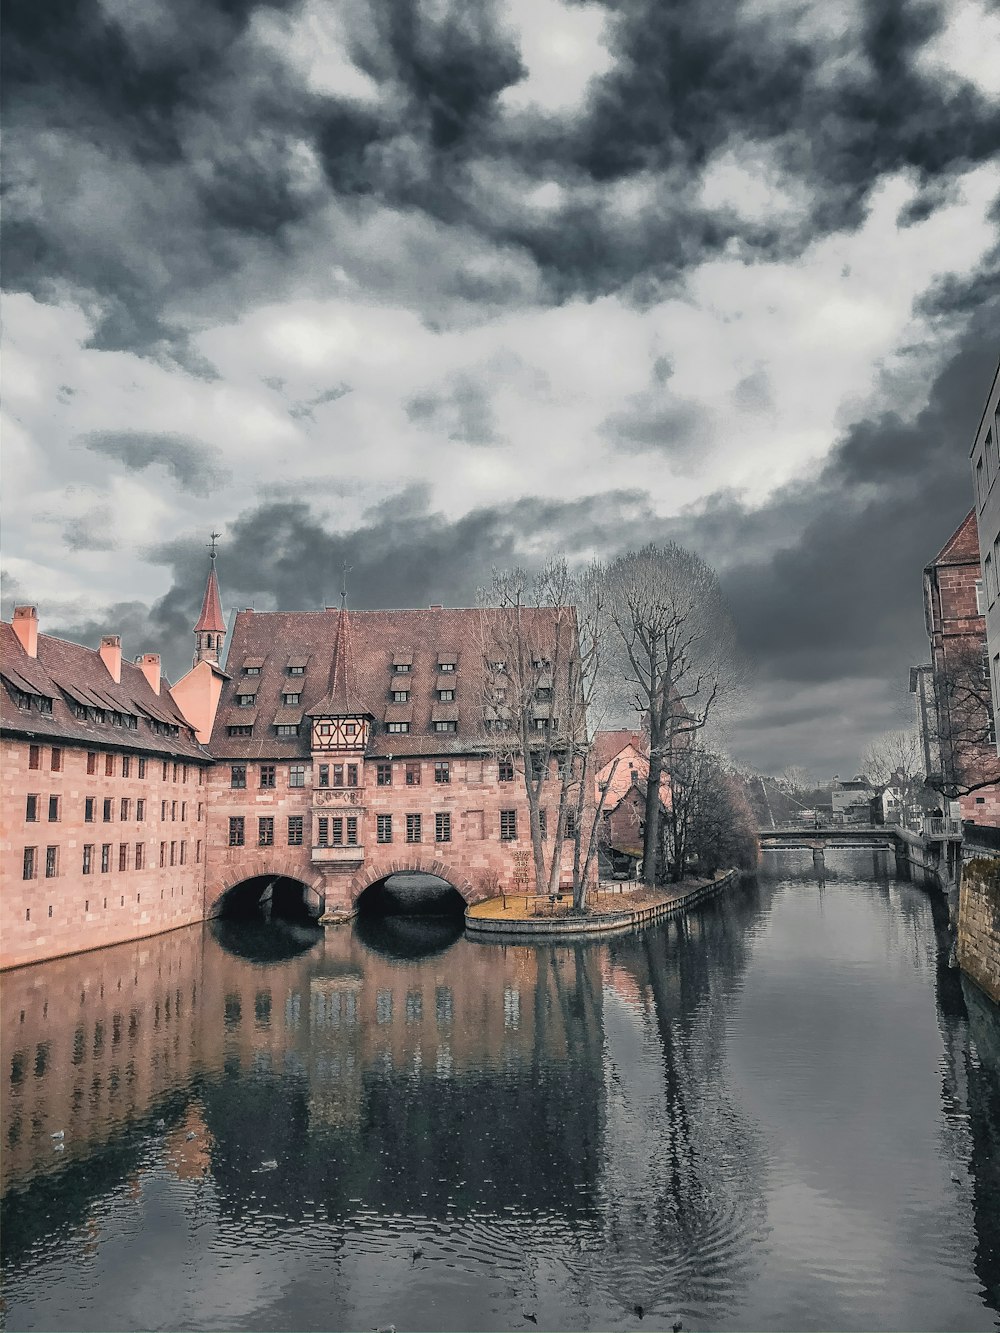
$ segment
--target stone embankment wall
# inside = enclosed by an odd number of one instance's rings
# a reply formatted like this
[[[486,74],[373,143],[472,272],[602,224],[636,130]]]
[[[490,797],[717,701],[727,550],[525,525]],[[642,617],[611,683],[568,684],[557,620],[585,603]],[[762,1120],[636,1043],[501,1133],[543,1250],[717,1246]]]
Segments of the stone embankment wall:
[[[983,858],[971,861],[964,867],[960,893],[957,954],[960,967],[996,1003],[1000,1003],[1000,862]]]

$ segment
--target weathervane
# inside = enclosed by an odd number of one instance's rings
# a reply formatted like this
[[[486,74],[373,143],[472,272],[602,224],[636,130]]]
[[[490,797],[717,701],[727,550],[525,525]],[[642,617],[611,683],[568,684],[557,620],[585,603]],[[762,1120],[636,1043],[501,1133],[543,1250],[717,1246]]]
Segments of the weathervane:
[[[217,558],[216,541],[222,534],[214,531],[210,535],[210,544],[207,544],[210,551],[210,559],[214,562]]]
[[[347,577],[348,573],[353,567],[349,566],[345,558],[343,566],[342,583],[341,597],[342,608],[346,609],[347,589]]]

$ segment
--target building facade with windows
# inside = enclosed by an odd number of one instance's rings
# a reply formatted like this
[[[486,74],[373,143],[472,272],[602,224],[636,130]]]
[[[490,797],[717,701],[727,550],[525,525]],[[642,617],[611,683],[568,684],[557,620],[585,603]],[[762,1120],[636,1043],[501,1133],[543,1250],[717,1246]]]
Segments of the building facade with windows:
[[[224,684],[209,747],[216,763],[208,779],[212,815],[207,864],[209,915],[232,887],[258,876],[282,874],[307,884],[313,902],[328,913],[350,913],[364,889],[397,871],[412,870],[440,875],[472,903],[518,881],[531,847],[524,776],[515,760],[503,756],[484,728],[484,699],[495,696],[495,681],[487,689],[484,672],[503,678],[502,664],[486,662],[479,643],[479,611],[471,609],[348,611],[344,608],[314,612],[238,612],[233,625]],[[567,838],[562,856],[566,878],[572,876],[572,843]],[[546,611],[534,609],[540,640],[544,640]],[[556,829],[556,811],[544,809],[542,827]],[[557,805],[559,783],[552,763],[552,802]]]
[[[970,455],[975,501],[975,510],[985,598],[985,619],[988,660],[994,712],[1000,700],[1000,479],[1000,365],[998,365],[974,438]]]
[[[35,607],[16,607],[13,623],[0,622],[0,727],[2,734],[2,823],[0,827],[0,965],[7,966],[133,939],[203,919],[206,838],[205,773],[211,763],[161,677],[159,655],[145,654],[134,663],[123,660],[119,637],[107,634],[96,650],[39,633]]]

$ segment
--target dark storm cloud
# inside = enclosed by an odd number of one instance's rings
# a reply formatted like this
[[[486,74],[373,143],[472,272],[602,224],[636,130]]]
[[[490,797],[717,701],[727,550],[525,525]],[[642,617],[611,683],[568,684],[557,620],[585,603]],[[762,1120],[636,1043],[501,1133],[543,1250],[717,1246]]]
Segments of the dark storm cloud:
[[[129,469],[140,471],[154,464],[162,464],[184,490],[194,491],[219,484],[226,476],[225,470],[218,465],[219,451],[214,447],[196,439],[173,433],[159,433],[139,431],[94,431],[80,437],[79,443],[93,452],[122,463]]]
[[[85,550],[102,551],[114,549],[116,544],[114,537],[114,517],[110,506],[98,505],[85,513],[70,520],[63,529],[63,539],[68,548],[73,551]]]
[[[620,450],[627,453],[656,452],[669,459],[676,472],[687,473],[709,439],[708,423],[703,409],[694,403],[653,394],[641,394],[631,397],[624,411],[612,414],[599,426],[600,434]]]
[[[836,47],[803,35],[794,21],[764,21],[751,4],[704,5],[703,0],[631,0],[610,11],[613,65],[575,116],[499,115],[498,96],[525,72],[499,3],[358,5],[346,11],[352,54],[385,95],[371,106],[305,88],[301,73],[256,38],[253,19],[283,10],[291,22],[298,6],[191,0],[123,6],[117,21],[92,0],[12,1],[5,24],[5,122],[9,140],[5,272],[8,284],[49,298],[66,288],[102,294],[95,345],[183,355],[185,308],[212,282],[251,283],[263,256],[288,261],[298,245],[321,247],[328,268],[330,232],[317,222],[328,202],[360,200],[477,234],[486,244],[529,256],[545,273],[552,298],[620,289],[639,302],[656,300],[692,265],[737,235],[760,254],[793,253],[823,232],[859,220],[868,190],[886,173],[909,168],[925,185],[916,210],[938,207],[955,173],[992,155],[1000,136],[1000,110],[965,83],[935,79],[915,59],[943,20],[943,8],[894,0],[867,0],[859,27]],[[709,213],[698,200],[699,172],[716,152],[733,142],[764,146],[812,202],[810,217],[755,223]],[[567,190],[566,204],[546,216],[497,208],[489,194],[471,187],[471,169],[499,163],[524,182],[556,180]],[[656,206],[627,222],[601,192],[640,177],[660,183]],[[460,264],[448,280],[461,300],[518,300],[518,289],[483,292]],[[326,181],[303,185],[296,165],[301,144],[316,153]]]

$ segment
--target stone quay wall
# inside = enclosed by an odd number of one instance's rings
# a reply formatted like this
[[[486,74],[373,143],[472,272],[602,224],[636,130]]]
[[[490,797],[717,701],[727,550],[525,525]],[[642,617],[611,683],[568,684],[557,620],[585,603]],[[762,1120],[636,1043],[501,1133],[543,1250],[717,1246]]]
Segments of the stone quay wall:
[[[974,860],[964,866],[960,891],[957,954],[960,967],[995,1003],[1000,1003],[1000,862],[983,858]]]

